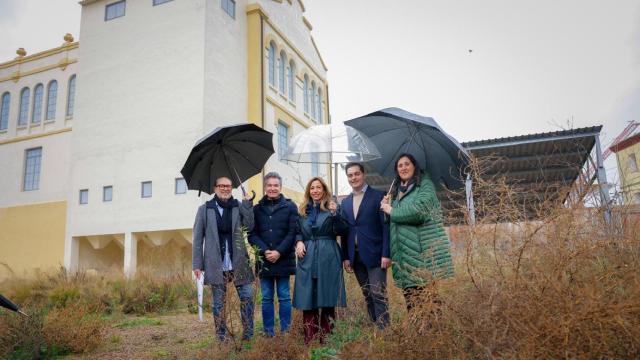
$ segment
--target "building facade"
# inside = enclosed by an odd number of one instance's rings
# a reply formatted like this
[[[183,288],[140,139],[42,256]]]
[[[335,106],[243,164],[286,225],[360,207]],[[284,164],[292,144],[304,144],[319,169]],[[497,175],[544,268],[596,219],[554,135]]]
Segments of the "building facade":
[[[0,64],[0,94],[9,94],[8,124],[0,133],[0,163],[10,176],[4,176],[0,205],[1,246],[0,261],[16,272],[63,266],[70,270],[123,271],[129,275],[144,269],[172,272],[191,269],[191,228],[197,207],[210,197],[188,191],[179,171],[196,141],[217,127],[250,121],[274,133],[275,153],[264,168],[283,174],[286,195],[299,200],[303,185],[311,175],[330,177],[330,167],[316,164],[288,164],[278,159],[292,136],[311,125],[329,122],[327,70],[311,36],[311,25],[304,16],[304,4],[300,1],[167,0],[129,1],[84,0],[82,4],[80,45],[68,36],[61,47]],[[51,81],[57,82],[56,108],[52,118],[48,118]],[[262,194],[261,175],[248,180],[248,188]],[[31,97],[22,96],[27,88]]]
[[[616,154],[617,165],[619,176],[623,202],[630,205],[633,204],[640,205],[640,173],[637,159],[640,159],[640,132],[610,146],[610,150]]]

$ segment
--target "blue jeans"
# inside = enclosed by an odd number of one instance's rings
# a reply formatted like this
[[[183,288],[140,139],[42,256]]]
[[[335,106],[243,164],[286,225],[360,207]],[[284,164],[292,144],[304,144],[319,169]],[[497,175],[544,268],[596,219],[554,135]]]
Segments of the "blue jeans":
[[[248,340],[253,336],[253,331],[254,327],[253,320],[254,309],[253,296],[253,288],[251,283],[243,285],[235,286],[241,303],[241,320],[243,328],[243,339]],[[226,316],[225,311],[227,284],[222,285],[212,285],[212,292],[213,302],[212,307],[216,330],[216,334],[219,340],[224,341],[227,335]]]
[[[275,336],[274,325],[274,318],[275,314],[274,307],[274,284],[276,285],[279,307],[280,329],[281,333],[285,332],[289,329],[291,321],[291,304],[289,275],[279,277],[265,277],[260,279],[262,298],[262,313],[264,330],[267,336]]]

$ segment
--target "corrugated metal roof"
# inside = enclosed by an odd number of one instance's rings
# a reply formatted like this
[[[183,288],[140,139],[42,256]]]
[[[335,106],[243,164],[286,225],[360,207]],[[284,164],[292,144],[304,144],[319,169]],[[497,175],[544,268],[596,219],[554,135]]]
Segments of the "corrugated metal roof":
[[[483,163],[482,179],[493,181],[501,180],[519,190],[523,206],[529,218],[535,218],[536,212],[542,203],[561,205],[567,197],[570,188],[578,177],[595,145],[595,141],[600,132],[602,125],[583,128],[467,142],[462,144],[472,156]],[[464,198],[451,198],[451,194],[441,192],[439,194],[444,210],[450,213],[455,212]],[[382,177],[368,170],[367,181],[374,187],[387,189],[392,179]],[[487,194],[483,194],[481,200],[485,203],[495,200],[486,198]],[[474,197],[480,196],[474,193]]]

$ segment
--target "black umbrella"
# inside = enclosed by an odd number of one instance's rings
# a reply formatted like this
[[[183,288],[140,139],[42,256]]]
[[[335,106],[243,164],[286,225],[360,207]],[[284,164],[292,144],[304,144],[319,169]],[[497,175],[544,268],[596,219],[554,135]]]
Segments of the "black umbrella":
[[[253,124],[240,124],[231,126],[220,127],[198,141],[191,151],[181,171],[189,189],[196,190],[211,194],[217,178],[224,177],[230,178],[234,187],[241,186],[244,181],[260,172],[268,159],[274,152],[271,133]],[[244,186],[242,192],[245,193]]]
[[[398,155],[402,153],[410,153],[415,157],[422,169],[426,171],[430,176],[437,188],[446,187],[450,189],[457,189],[465,186],[462,174],[469,161],[469,157],[466,151],[454,138],[450,136],[430,117],[425,117],[397,108],[387,108],[361,117],[346,121],[345,124],[351,126],[368,136],[376,145],[382,156],[378,159],[370,161],[368,164],[382,176],[395,177],[394,166]]]
[[[11,301],[0,294],[0,306],[4,307],[15,312],[17,312],[23,315],[28,316],[27,314],[20,310],[16,304]]]

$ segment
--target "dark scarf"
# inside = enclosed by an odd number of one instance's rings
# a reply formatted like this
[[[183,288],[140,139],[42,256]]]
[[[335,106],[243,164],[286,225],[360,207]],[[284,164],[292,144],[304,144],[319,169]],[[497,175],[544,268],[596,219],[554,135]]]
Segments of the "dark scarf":
[[[220,199],[215,195],[214,198],[207,202],[207,208],[213,208],[216,215],[216,219],[219,238],[221,255],[223,258],[227,248],[228,247],[231,259],[233,259],[232,235],[233,231],[232,226],[232,209],[239,206],[237,200],[233,199],[233,197],[225,201]],[[218,210],[218,206],[224,210],[222,216]]]
[[[273,213],[275,209],[281,202],[283,198],[283,196],[281,193],[278,198],[272,199],[270,198],[265,195],[261,201],[262,205],[265,206],[269,213]]]
[[[320,203],[316,204],[312,202],[310,202],[307,206],[305,213],[306,213],[307,217],[307,223],[311,226],[317,226],[317,218],[321,211],[320,207]]]
[[[398,191],[402,193],[406,193],[409,189],[410,187],[416,183],[416,177],[414,176],[408,181],[406,185],[401,185],[401,183],[398,184]]]

